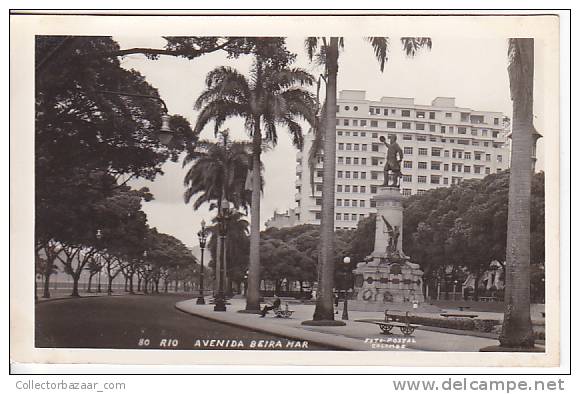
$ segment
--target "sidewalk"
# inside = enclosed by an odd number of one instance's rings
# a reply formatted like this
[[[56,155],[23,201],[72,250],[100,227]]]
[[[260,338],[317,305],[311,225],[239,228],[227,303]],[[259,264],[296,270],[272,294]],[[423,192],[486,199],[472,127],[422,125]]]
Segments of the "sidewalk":
[[[391,335],[382,335],[377,325],[369,323],[354,321],[362,319],[383,319],[382,313],[370,312],[349,311],[349,319],[344,326],[331,327],[321,326],[302,326],[301,322],[312,319],[315,305],[290,304],[289,308],[294,311],[292,317],[288,319],[275,318],[272,312],[264,318],[254,314],[237,313],[245,308],[245,299],[230,299],[227,312],[213,312],[213,305],[196,305],[196,299],[177,302],[175,307],[184,312],[208,319],[244,328],[297,340],[307,341],[342,350],[379,350],[463,352],[478,352],[482,347],[498,345],[497,339],[484,338],[468,335],[461,335],[417,329],[411,337],[404,337],[396,328]],[[339,308],[339,313],[335,315],[335,320],[340,320],[343,311]],[[404,348],[392,348],[395,343],[404,344]],[[391,345],[376,346],[378,342]]]

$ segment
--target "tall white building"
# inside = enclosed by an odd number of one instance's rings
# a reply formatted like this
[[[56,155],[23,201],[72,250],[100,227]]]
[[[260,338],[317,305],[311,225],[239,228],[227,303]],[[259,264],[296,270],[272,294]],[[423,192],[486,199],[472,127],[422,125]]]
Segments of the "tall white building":
[[[428,105],[415,104],[413,98],[382,97],[378,102],[365,99],[365,91],[345,90],[340,92],[337,102],[337,147],[335,211],[335,229],[354,229],[360,219],[375,211],[371,199],[383,181],[383,172],[386,148],[379,140],[380,136],[396,135],[403,152],[401,191],[404,195],[420,194],[429,189],[448,186],[469,178],[482,178],[489,174],[506,169],[509,164],[509,150],[503,120],[504,115],[499,112],[479,111],[455,106],[455,98],[437,97]],[[307,134],[302,152],[297,153],[295,211],[299,224],[320,224],[322,193],[322,156],[318,158],[314,176],[314,191],[311,187],[308,153],[312,144],[313,134]]]

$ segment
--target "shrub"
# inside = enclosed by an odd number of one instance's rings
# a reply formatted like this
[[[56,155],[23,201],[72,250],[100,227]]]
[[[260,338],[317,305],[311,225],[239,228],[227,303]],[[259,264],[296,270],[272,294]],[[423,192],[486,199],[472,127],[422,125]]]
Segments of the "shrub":
[[[500,320],[490,319],[476,319],[475,318],[474,323],[475,330],[485,332],[492,332],[493,328],[497,325],[500,324]]]
[[[474,330],[474,323],[472,319],[466,318],[448,319],[450,318],[443,319],[426,317],[414,316],[409,316],[410,323],[414,324],[418,324],[422,325],[435,327],[455,329],[464,330]],[[400,321],[404,321],[405,317],[400,317],[396,320]]]
[[[500,324],[500,320],[488,319],[456,318],[436,318],[416,316],[409,316],[409,322],[413,324],[417,324],[434,327],[464,330],[487,332],[492,332],[495,326]],[[405,317],[401,315],[399,316],[393,316],[395,321],[405,322]]]

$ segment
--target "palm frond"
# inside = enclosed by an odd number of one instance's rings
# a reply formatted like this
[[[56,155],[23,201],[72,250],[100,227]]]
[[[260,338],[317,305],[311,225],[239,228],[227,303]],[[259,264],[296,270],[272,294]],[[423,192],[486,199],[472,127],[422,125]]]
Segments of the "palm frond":
[[[219,129],[226,120],[232,117],[245,117],[248,113],[248,108],[246,105],[222,99],[216,99],[205,105],[198,116],[194,129],[195,133],[200,133],[210,120],[215,122],[214,130],[217,135]]]
[[[412,57],[416,55],[418,51],[424,48],[431,49],[432,47],[432,42],[431,38],[427,37],[402,37],[401,40],[402,46],[407,56]]]
[[[376,57],[379,62],[381,72],[383,72],[385,65],[388,60],[389,42],[389,37],[367,37],[366,40],[369,41],[373,48]]]
[[[317,37],[309,37],[305,39],[304,45],[308,56],[310,61],[312,61],[316,52],[318,48],[318,44],[319,38]]]

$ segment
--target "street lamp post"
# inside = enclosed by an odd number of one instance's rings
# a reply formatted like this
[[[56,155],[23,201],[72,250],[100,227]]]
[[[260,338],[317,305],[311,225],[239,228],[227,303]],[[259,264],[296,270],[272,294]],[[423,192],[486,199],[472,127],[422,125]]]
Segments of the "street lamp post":
[[[199,277],[199,295],[196,304],[201,305],[205,304],[204,291],[204,250],[206,245],[207,235],[207,230],[205,226],[205,222],[206,221],[202,220],[201,225],[201,230],[197,234],[201,251],[201,265]]]
[[[455,280],[454,283],[454,300],[457,300],[457,290],[458,280]]]
[[[348,302],[347,281],[347,276],[348,272],[347,270],[349,266],[351,260],[349,256],[345,257],[344,256],[343,263],[345,264],[344,281],[343,280],[344,288],[344,303],[342,316],[342,320],[349,320],[348,311]]]
[[[220,248],[220,254],[217,258],[216,270],[217,282],[217,293],[214,300],[215,304],[214,307],[214,311],[226,311],[226,306],[224,292],[224,279],[222,274],[222,270],[225,265],[225,261],[224,260],[225,254],[227,227],[227,220],[230,213],[229,204],[227,200],[223,199],[221,203],[221,210],[218,214],[217,218],[218,224]]]
[[[101,257],[99,252],[98,259],[98,285],[97,292],[101,294],[101,275],[102,267],[101,263],[102,263]],[[96,234],[97,241],[100,245],[102,238],[102,230],[98,228]]]

